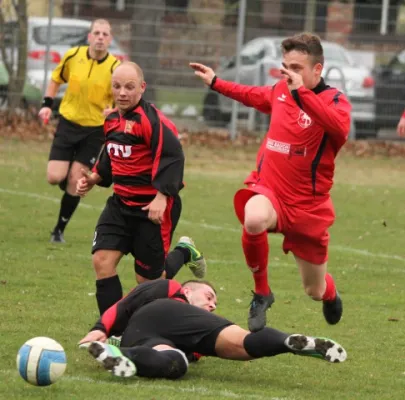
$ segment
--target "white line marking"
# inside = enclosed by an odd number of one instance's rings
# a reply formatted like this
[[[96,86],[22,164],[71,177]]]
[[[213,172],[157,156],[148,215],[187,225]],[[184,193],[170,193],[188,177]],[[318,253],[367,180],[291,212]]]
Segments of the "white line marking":
[[[351,248],[351,247],[336,245],[331,245],[330,249],[341,252],[354,254],[369,257],[387,259],[405,262],[405,257],[397,255],[380,253],[373,253],[367,250]],[[60,203],[60,199],[33,193],[0,188],[0,192],[20,196],[29,197],[49,201],[56,203]],[[180,224],[184,224],[198,226],[205,229],[241,233],[241,229],[208,224],[204,223],[197,223],[185,220],[181,217]],[[103,207],[84,204],[81,202],[78,206],[85,208],[100,211],[104,208]],[[281,240],[281,237],[273,235],[271,240],[276,239]]]
[[[175,386],[166,385],[159,383],[158,385],[155,381],[151,381],[150,384],[143,381],[136,380],[136,377],[132,380],[124,380],[122,382],[96,379],[80,376],[70,376],[68,375],[61,378],[62,381],[76,381],[100,385],[100,384],[109,386],[114,385],[119,385],[122,387],[129,387],[131,391],[135,388],[143,389],[151,389],[165,392],[170,391],[186,393],[194,393],[203,396],[220,397],[240,399],[265,400],[294,400],[290,398],[281,397],[264,397],[260,395],[236,393],[229,390],[219,390],[217,391],[208,389],[200,386],[182,387],[182,383],[179,383]],[[16,372],[9,370],[0,370],[0,374],[7,375],[12,375],[19,376]],[[125,382],[126,386],[123,386],[123,382]]]
[[[334,245],[335,246],[330,246],[335,250],[336,250],[344,252],[348,252],[369,257],[377,257],[396,260],[401,261],[405,261],[405,258],[397,255],[391,255],[382,253],[378,253],[376,254],[369,251],[368,250],[356,249],[344,246]]]

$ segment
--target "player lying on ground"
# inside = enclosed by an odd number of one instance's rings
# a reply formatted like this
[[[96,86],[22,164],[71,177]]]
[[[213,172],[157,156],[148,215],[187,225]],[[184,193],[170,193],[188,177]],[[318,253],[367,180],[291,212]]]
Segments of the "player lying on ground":
[[[344,362],[347,356],[342,346],[330,339],[312,337],[299,334],[292,335],[267,327],[255,333],[251,333],[228,320],[212,313],[216,308],[217,298],[215,290],[212,285],[205,281],[187,281],[183,285],[173,280],[158,280],[144,283],[139,285],[123,299],[108,310],[98,321],[93,328],[80,342],[81,347],[87,347],[93,357],[115,376],[130,377],[136,375],[141,377],[179,379],[187,372],[189,355],[196,354],[240,361],[273,356],[286,353],[315,357],[331,362]],[[122,335],[121,348],[116,347],[105,342],[111,334]]]

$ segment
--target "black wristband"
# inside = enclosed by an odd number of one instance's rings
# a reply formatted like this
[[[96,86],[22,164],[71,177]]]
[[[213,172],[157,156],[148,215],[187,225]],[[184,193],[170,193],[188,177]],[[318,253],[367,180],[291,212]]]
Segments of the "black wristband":
[[[211,85],[210,83],[210,88],[213,89],[213,87],[217,79],[217,78],[216,74],[212,80]]]
[[[47,96],[43,98],[42,105],[40,106],[45,107],[52,108],[52,107],[54,100],[52,97]]]

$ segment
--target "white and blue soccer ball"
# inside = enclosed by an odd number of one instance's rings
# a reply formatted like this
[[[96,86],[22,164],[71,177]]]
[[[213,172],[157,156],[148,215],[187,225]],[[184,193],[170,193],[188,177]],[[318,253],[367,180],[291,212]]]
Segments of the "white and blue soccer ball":
[[[36,337],[27,341],[19,350],[17,356],[17,368],[22,378],[26,381],[33,385],[40,386],[47,386],[57,381],[65,372],[67,361],[65,352],[62,346],[56,341],[47,337]]]

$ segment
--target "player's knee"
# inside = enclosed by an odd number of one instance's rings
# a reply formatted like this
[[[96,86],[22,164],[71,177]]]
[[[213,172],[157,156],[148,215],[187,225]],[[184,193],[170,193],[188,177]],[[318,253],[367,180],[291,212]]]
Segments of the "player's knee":
[[[104,251],[96,251],[92,257],[93,266],[97,277],[97,279],[102,279],[110,277],[116,274],[116,266],[115,264],[108,255],[108,253]]]
[[[268,225],[267,220],[265,217],[259,214],[252,214],[254,213],[248,214],[246,213],[245,217],[244,226],[245,230],[250,234],[258,234],[266,230]]]
[[[57,172],[55,171],[48,171],[47,174],[47,179],[48,183],[52,185],[56,185],[58,184],[65,179],[65,175]]]

